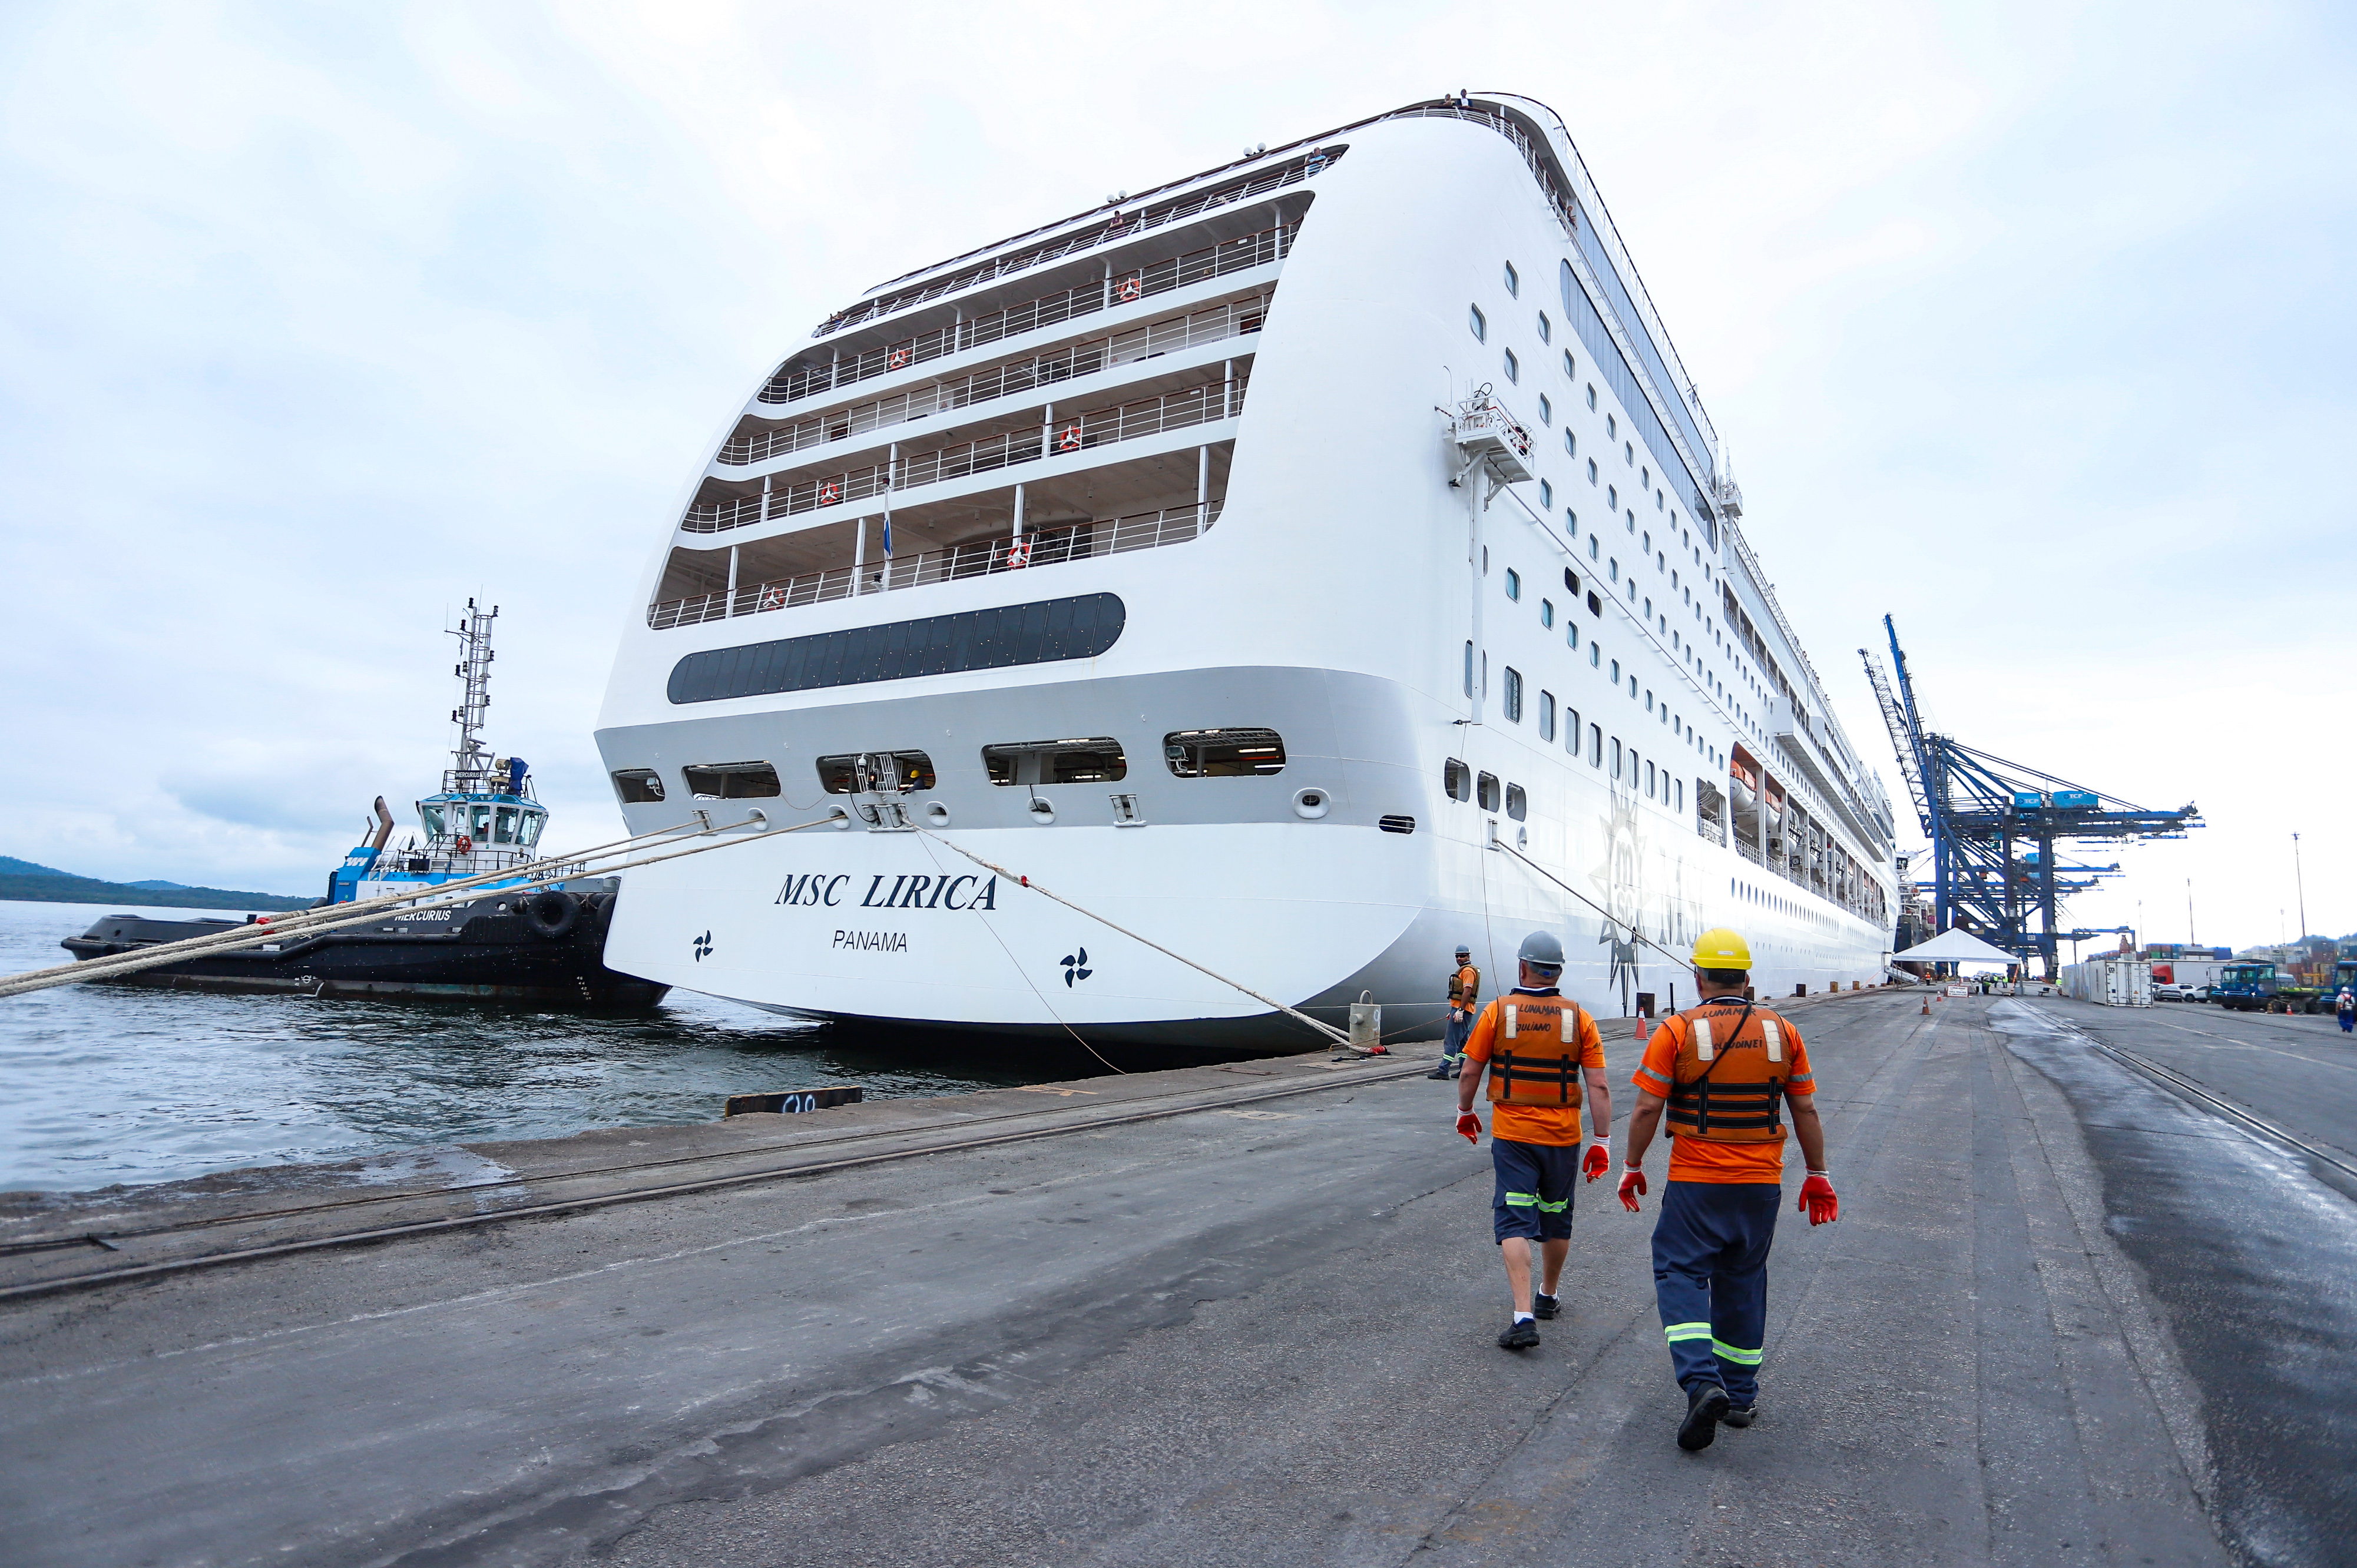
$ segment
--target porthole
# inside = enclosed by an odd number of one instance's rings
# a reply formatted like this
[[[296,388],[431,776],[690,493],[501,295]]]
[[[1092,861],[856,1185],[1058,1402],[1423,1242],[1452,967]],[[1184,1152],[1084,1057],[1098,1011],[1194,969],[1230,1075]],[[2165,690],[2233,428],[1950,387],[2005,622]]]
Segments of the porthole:
[[[1306,820],[1315,820],[1326,816],[1330,809],[1330,798],[1323,789],[1312,787],[1297,791],[1293,798],[1293,809],[1297,816]]]

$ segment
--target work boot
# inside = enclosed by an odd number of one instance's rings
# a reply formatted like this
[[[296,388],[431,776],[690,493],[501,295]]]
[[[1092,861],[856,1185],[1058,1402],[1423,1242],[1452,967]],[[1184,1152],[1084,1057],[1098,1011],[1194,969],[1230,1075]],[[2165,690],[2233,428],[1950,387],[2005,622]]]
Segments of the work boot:
[[[1446,1080],[1451,1078],[1450,1064],[1447,1058],[1442,1058],[1434,1070],[1426,1076],[1432,1080]]]
[[[1448,1077],[1453,1079],[1461,1078],[1464,1065],[1462,1058],[1452,1060],[1449,1064]]]
[[[1534,1323],[1528,1318],[1516,1318],[1508,1329],[1501,1333],[1497,1341],[1501,1348],[1516,1350],[1535,1348],[1540,1344],[1540,1337]]]
[[[1544,1294],[1534,1294],[1534,1315],[1538,1319],[1552,1320],[1558,1316],[1560,1305],[1558,1296]]]
[[[1682,1449],[1692,1452],[1709,1447],[1715,1440],[1717,1424],[1730,1410],[1730,1402],[1723,1388],[1717,1383],[1698,1380],[1687,1389],[1689,1404],[1687,1412],[1678,1430],[1676,1442]]]
[[[1731,1403],[1721,1420],[1726,1425],[1739,1429],[1749,1427],[1757,1420],[1756,1401],[1752,1403],[1739,1405]]]

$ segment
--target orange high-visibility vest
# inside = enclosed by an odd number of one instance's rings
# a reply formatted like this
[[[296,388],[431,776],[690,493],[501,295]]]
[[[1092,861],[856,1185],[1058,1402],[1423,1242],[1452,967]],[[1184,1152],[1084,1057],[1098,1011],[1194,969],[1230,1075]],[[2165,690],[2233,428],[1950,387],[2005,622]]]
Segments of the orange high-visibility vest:
[[[1738,1000],[1711,1002],[1674,1015],[1686,1026],[1679,1047],[1665,1120],[1670,1137],[1687,1136],[1719,1143],[1781,1142],[1784,1133],[1779,1108],[1792,1072],[1784,1046],[1785,1023],[1771,1011],[1749,1006]]]
[[[1558,995],[1534,995],[1518,993],[1493,1001],[1486,1012],[1493,1029],[1487,1090],[1491,1101],[1529,1105],[1577,1106],[1583,1101],[1579,1067],[1581,1026],[1587,1017],[1578,1004]]]
[[[1458,969],[1449,980],[1448,997],[1450,1005],[1470,1011],[1475,1004],[1480,986],[1480,971],[1469,962]]]

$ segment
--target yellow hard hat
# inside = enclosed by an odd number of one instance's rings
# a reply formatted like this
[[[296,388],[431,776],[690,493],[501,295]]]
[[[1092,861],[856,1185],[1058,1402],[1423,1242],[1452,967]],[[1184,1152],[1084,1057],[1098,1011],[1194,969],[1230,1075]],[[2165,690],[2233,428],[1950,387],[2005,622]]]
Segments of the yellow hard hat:
[[[1691,961],[1695,969],[1748,971],[1751,966],[1750,954],[1745,939],[1732,929],[1715,928],[1700,934],[1695,943]]]

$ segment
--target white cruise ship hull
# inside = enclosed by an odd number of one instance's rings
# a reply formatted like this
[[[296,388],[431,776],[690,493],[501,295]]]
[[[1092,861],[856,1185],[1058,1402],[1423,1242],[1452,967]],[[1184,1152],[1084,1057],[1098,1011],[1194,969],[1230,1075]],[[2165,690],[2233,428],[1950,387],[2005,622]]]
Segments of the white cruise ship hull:
[[[1320,140],[1308,171],[1253,209],[1232,202],[1212,243],[1280,224],[1280,256],[1124,300],[1125,271],[1197,244],[1183,219],[887,310],[798,356],[768,386],[863,351],[874,374],[776,405],[758,397],[691,492],[619,653],[597,737],[634,832],[684,819],[826,824],[633,871],[608,938],[608,962],[650,979],[818,1018],[1238,1051],[1314,1043],[1308,1030],[1242,988],[1340,1024],[1362,992],[1383,1004],[1387,1036],[1437,1036],[1451,951],[1462,941],[1499,990],[1523,935],[1543,927],[1565,940],[1565,991],[1607,1017],[1690,1000],[1692,978],[1669,956],[1713,924],[1745,932],[1763,997],[1879,980],[1893,907],[1887,805],[1822,713],[1823,702],[1706,480],[1677,495],[1567,316],[1574,243],[1522,151],[1496,124],[1430,114],[1364,124]],[[1526,478],[1495,485],[1450,415],[1482,383],[1536,437]],[[963,347],[961,325],[1102,269],[1105,304],[1091,315]],[[1280,736],[1281,768],[1222,775],[1168,756],[1177,738],[1223,729]],[[1092,343],[1194,319],[1228,335],[1119,363],[1086,360]],[[918,785],[889,796],[844,794],[843,757],[882,752],[922,758]],[[1119,761],[1066,783],[1006,750],[1082,740]],[[1012,607],[1082,604],[1096,630],[1016,644]],[[992,399],[978,396],[1060,355],[1079,374]],[[877,831],[853,809],[896,802],[922,831]],[[879,541],[888,501],[901,549],[888,565]],[[894,343],[950,347],[901,368]],[[1112,518],[1151,504],[1153,534]]]

